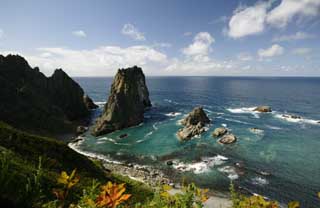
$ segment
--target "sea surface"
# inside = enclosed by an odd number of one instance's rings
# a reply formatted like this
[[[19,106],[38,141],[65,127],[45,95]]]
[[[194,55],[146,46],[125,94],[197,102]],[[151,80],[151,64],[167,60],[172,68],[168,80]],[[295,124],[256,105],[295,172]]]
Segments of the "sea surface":
[[[77,144],[76,148],[84,152],[102,156],[106,159],[117,161],[123,161],[153,166],[164,169],[172,168],[184,180],[194,181],[200,186],[223,191],[227,191],[231,180],[244,189],[284,203],[293,200],[299,200],[304,207],[319,207],[320,204],[316,194],[320,191],[320,123],[320,78],[287,78],[225,77],[147,77],[147,82],[153,107],[145,113],[145,120],[143,124],[96,138],[87,134],[84,141]],[[174,134],[181,128],[179,121],[191,111],[195,106],[203,106],[212,123],[200,137],[181,143]],[[93,112],[93,118],[100,114],[109,94],[112,78],[82,78],[75,79],[101,108]],[[237,136],[238,140],[235,144],[227,145],[221,145],[210,134],[216,127],[225,126]],[[258,105],[268,105],[272,107],[273,113],[255,113],[251,110]],[[282,114],[302,116],[300,119],[283,118]],[[170,167],[165,163],[170,159],[175,163]],[[128,137],[120,139],[119,135],[127,133]],[[257,128],[262,131],[254,132],[249,129]]]

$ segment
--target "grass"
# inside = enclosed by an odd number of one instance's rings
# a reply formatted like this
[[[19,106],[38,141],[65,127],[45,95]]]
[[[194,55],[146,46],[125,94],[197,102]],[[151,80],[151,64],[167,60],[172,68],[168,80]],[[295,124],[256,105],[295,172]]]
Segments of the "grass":
[[[1,161],[0,180],[1,184],[5,184],[0,188],[0,204],[12,207],[20,207],[37,206],[38,200],[42,202],[53,200],[54,196],[52,192],[58,182],[56,180],[62,171],[70,172],[74,169],[77,169],[77,172],[81,179],[78,185],[75,187],[69,200],[73,201],[77,201],[82,194],[83,190],[92,185],[92,181],[95,180],[102,184],[108,181],[113,181],[119,183],[126,183],[128,191],[132,194],[132,203],[143,201],[149,196],[152,197],[152,190],[148,187],[139,182],[134,181],[126,177],[105,172],[102,168],[100,162],[95,162],[69,148],[66,144],[60,141],[50,138],[33,135],[16,129],[0,121],[0,157]],[[41,199],[32,199],[29,195],[27,200],[25,196],[26,190],[26,186],[31,184],[36,185],[33,180],[39,170],[39,158],[41,158],[41,173],[42,195]]]

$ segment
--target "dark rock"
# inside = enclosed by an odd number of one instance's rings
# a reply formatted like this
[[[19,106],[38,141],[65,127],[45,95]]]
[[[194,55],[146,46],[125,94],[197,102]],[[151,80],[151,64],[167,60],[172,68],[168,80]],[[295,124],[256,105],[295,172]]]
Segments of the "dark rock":
[[[124,133],[126,134],[123,134],[119,135],[119,138],[124,138],[128,136],[128,134]]]
[[[235,136],[232,134],[228,134],[224,135],[221,139],[218,140],[219,143],[224,144],[230,144],[236,142],[237,140],[236,136]]]
[[[113,81],[109,98],[102,115],[97,121],[92,133],[93,135],[97,136],[105,134],[121,129],[140,124],[143,120],[144,116],[143,115],[146,108],[151,106],[151,103],[149,99],[149,93],[145,81],[145,77],[141,68],[134,66],[135,67],[124,69],[119,69]]]
[[[202,107],[195,107],[188,115],[188,116],[181,121],[181,124],[185,126],[196,125],[200,122],[204,124],[206,124],[210,123],[210,119],[207,116]]]
[[[87,117],[89,113],[83,101],[83,89],[63,71],[60,69],[56,70],[51,77],[47,77],[39,71],[39,67],[31,68],[28,63],[23,57],[16,55],[12,55],[4,56],[0,55],[0,119],[17,128],[33,133],[48,135],[69,133],[76,130],[77,122]]]
[[[212,137],[218,137],[222,136],[228,132],[228,130],[224,127],[218,127],[220,128],[216,128],[214,131],[213,133],[212,131]]]
[[[165,163],[169,166],[172,166],[173,165],[173,161],[170,160]]]
[[[202,107],[197,107],[193,109],[193,111],[188,114],[188,116],[181,121],[181,124],[185,126],[185,127],[181,129],[177,132],[177,136],[182,140],[188,140],[197,135],[199,135],[205,131],[205,124],[206,124],[210,123],[210,119],[207,116]]]
[[[283,114],[282,117],[284,118],[297,119],[302,119],[302,117],[297,115],[291,115]]]
[[[88,127],[82,126],[78,126],[76,132],[78,135],[85,133],[88,129]]]
[[[270,106],[258,106],[258,107],[254,109],[254,111],[263,112],[272,112],[272,110]]]
[[[98,108],[99,106],[95,104],[91,98],[87,95],[86,94],[83,98],[84,103],[86,106],[88,110],[92,110]]]

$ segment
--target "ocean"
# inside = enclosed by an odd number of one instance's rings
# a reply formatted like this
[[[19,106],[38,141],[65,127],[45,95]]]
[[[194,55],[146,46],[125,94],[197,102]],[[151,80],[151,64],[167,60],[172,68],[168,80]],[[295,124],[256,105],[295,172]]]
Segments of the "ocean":
[[[110,160],[128,162],[153,166],[162,169],[174,169],[184,180],[193,181],[200,186],[221,191],[227,191],[231,181],[244,189],[284,203],[293,200],[299,200],[304,207],[319,207],[320,201],[316,196],[320,189],[320,122],[320,78],[232,77],[147,77],[146,79],[153,107],[145,113],[145,120],[143,124],[96,138],[89,134],[85,134],[85,140],[78,144],[76,148],[84,152],[101,155]],[[179,141],[175,134],[181,128],[179,121],[191,111],[195,106],[202,106],[213,123],[208,126],[207,131],[197,138],[184,142]],[[109,94],[112,77],[94,78],[79,77],[75,79],[95,102],[99,104],[100,108],[92,112],[93,120],[100,114]],[[221,126],[225,126],[239,139],[236,143],[229,145],[221,145],[210,135],[214,129]],[[258,105],[268,105],[272,107],[273,113],[255,113],[251,110]],[[301,117],[295,120],[282,115],[296,115]],[[128,137],[120,139],[119,135],[127,133]],[[167,160],[173,161],[173,166],[166,165]],[[249,128],[259,128],[258,132]]]

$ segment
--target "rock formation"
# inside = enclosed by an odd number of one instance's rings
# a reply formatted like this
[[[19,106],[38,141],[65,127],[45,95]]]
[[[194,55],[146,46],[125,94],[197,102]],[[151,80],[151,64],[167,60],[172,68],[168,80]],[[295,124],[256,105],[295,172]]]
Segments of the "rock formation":
[[[34,133],[46,135],[52,135],[63,134],[71,131],[75,131],[76,127],[75,121],[85,118],[89,113],[83,101],[83,89],[63,71],[60,69],[56,70],[51,77],[47,77],[41,73],[37,67],[31,68],[28,63],[23,57],[16,55],[12,55],[4,56],[0,55],[0,120],[6,122],[14,127]]]
[[[272,112],[271,107],[269,106],[259,106],[255,108],[254,111],[261,112]]]
[[[87,95],[83,96],[83,99],[84,103],[86,106],[88,110],[92,110],[98,108],[99,106],[95,104],[91,98]]]
[[[229,144],[233,143],[237,141],[237,137],[232,134],[228,134],[224,135],[221,139],[218,140],[219,143],[224,144]]]
[[[224,135],[229,131],[224,127],[221,127],[217,128],[213,131],[215,132],[212,132],[212,137],[219,137]]]
[[[135,66],[130,68],[124,69],[119,69],[113,81],[111,88],[110,95],[104,109],[102,116],[98,119],[92,132],[93,135],[97,136],[109,133],[113,131],[137,125],[142,122],[144,117],[143,115],[146,108],[151,106],[151,103],[149,99],[149,93],[145,81],[145,77],[141,68]]]
[[[205,124],[206,124],[210,123],[210,119],[207,116],[202,107],[196,107],[189,113],[187,117],[182,120],[181,123],[184,127],[177,132],[177,136],[182,140],[188,140],[197,135],[199,135],[205,131]]]

